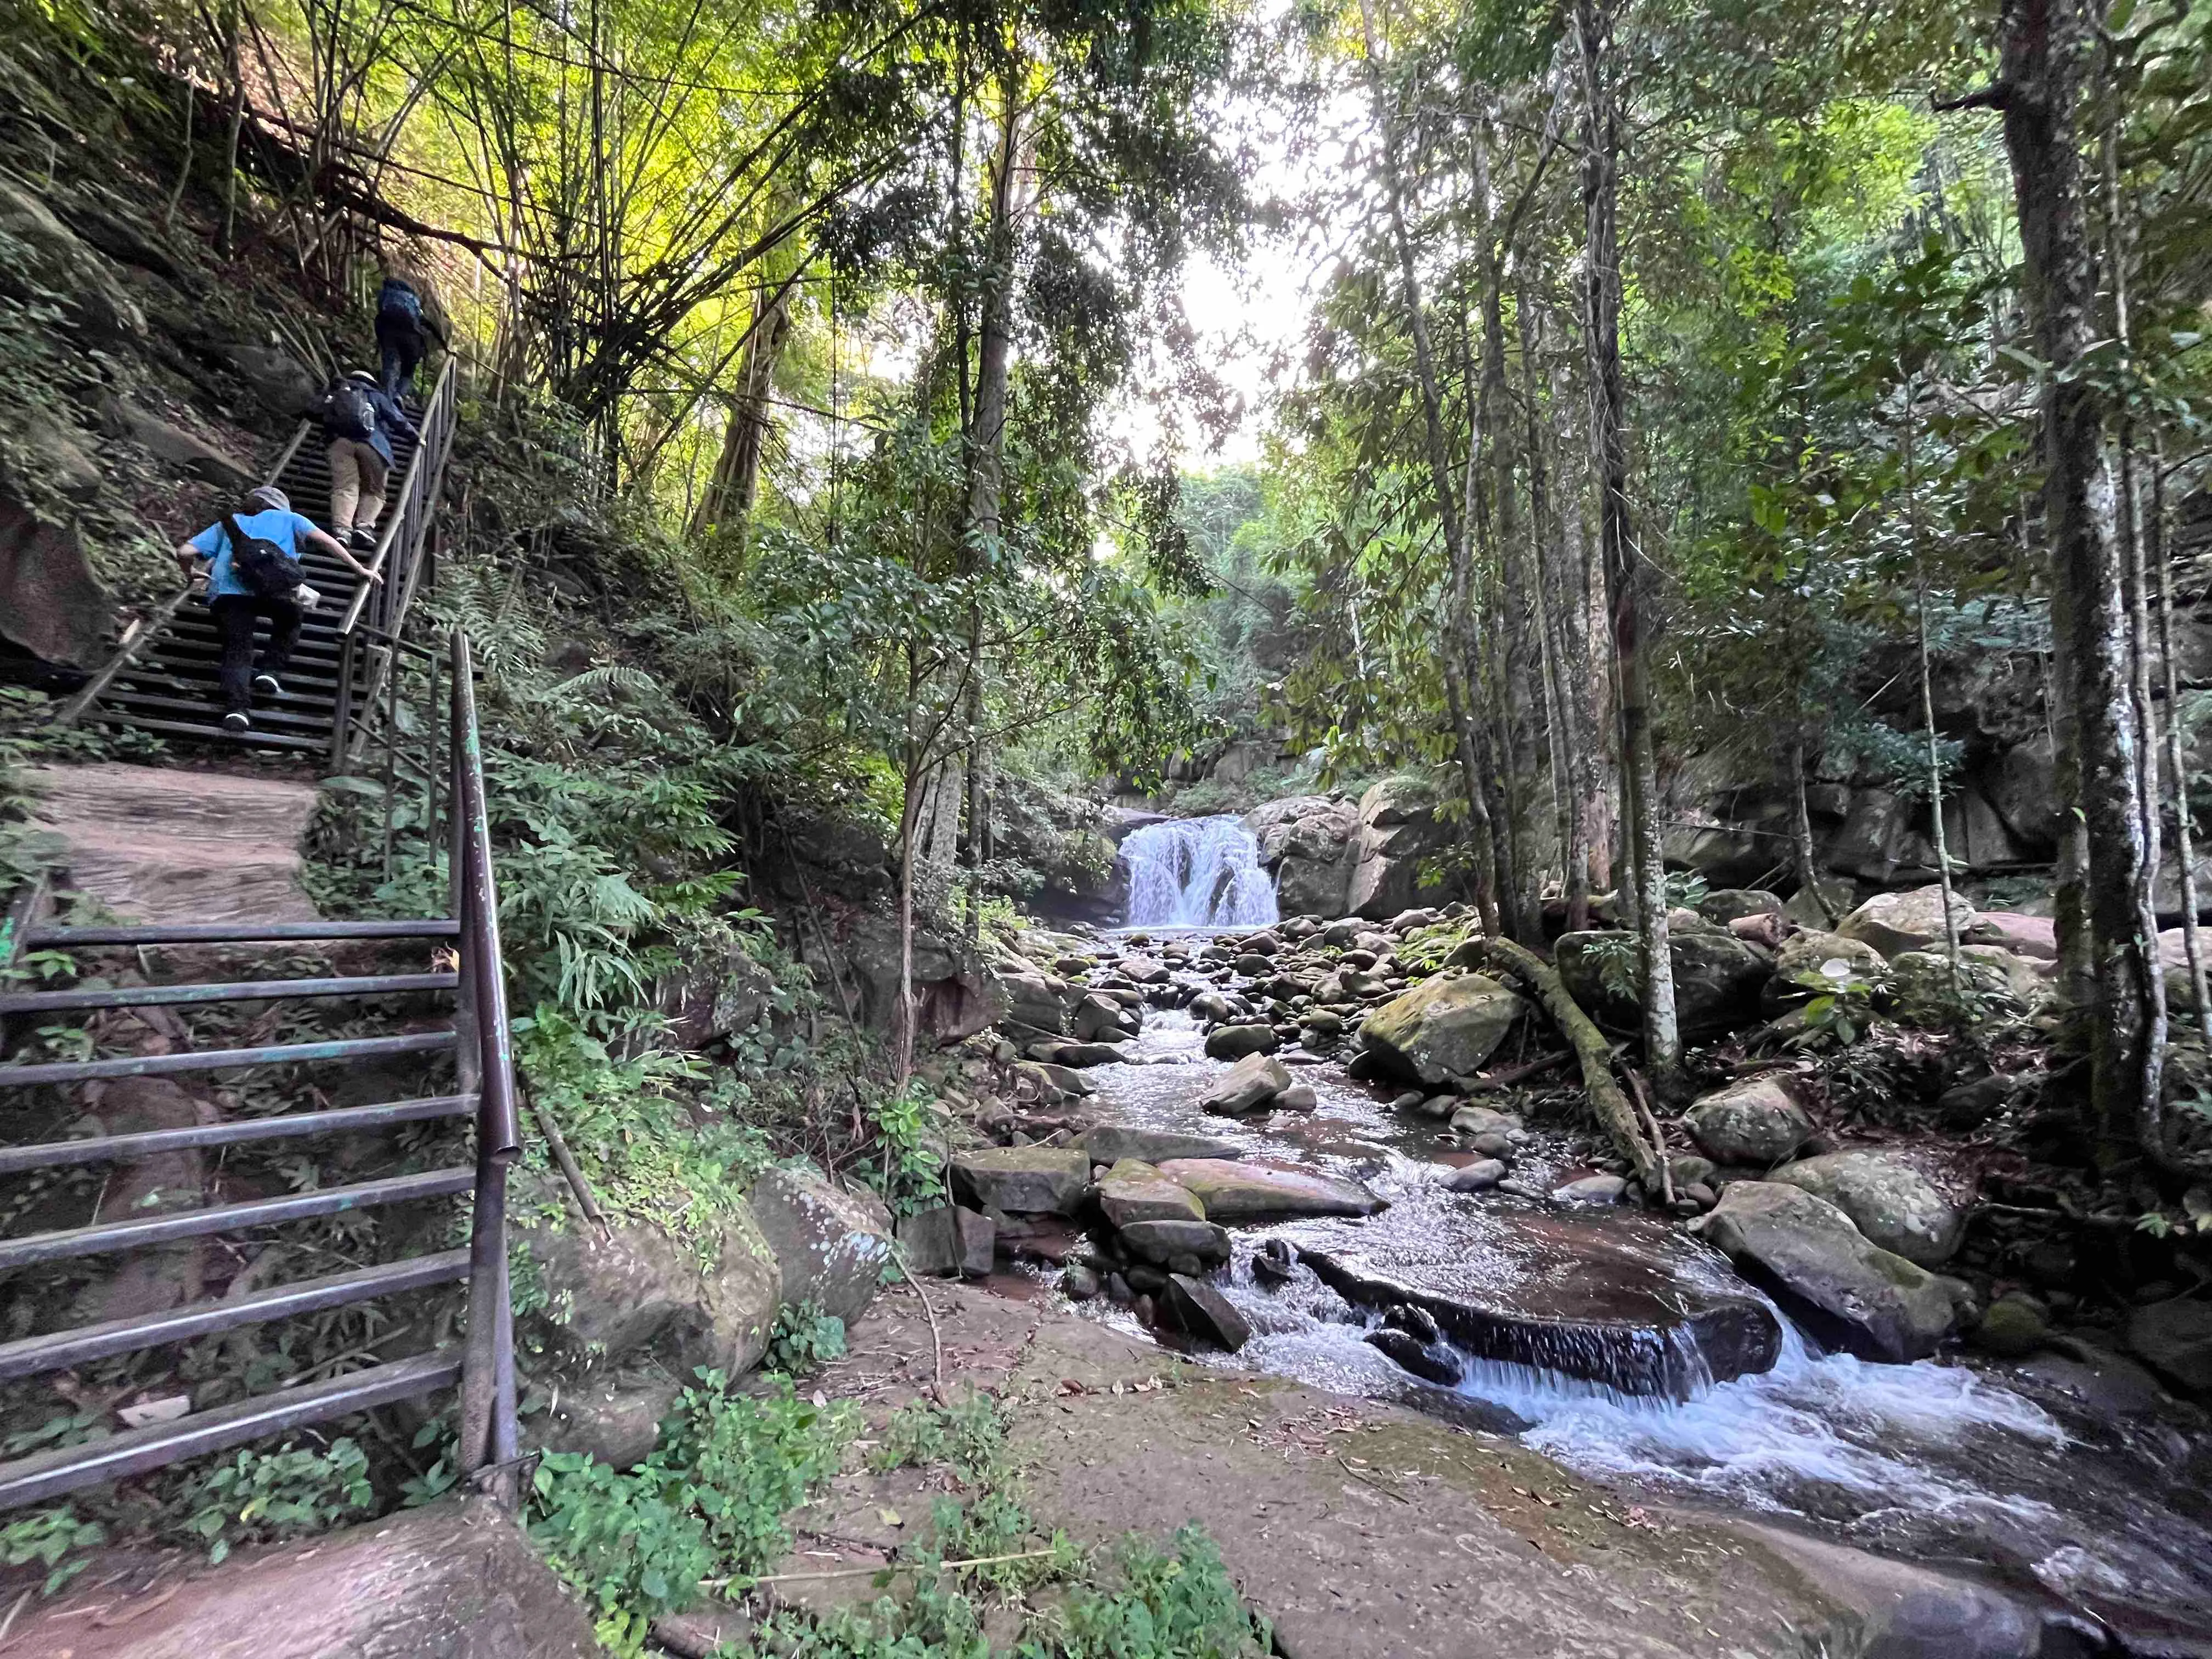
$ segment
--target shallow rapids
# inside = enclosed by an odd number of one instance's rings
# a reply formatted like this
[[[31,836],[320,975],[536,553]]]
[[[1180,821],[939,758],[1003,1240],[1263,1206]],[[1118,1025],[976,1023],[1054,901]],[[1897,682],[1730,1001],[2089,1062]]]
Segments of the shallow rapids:
[[[1186,1013],[1152,1009],[1135,1048],[1140,1062],[1091,1070],[1103,1119],[1225,1138],[1254,1157],[1358,1178],[1391,1202],[1368,1220],[1307,1220],[1234,1230],[1236,1259],[1221,1287],[1255,1333],[1233,1363],[1343,1393],[1392,1398],[1470,1425],[1511,1433],[1582,1475],[1615,1486],[1626,1499],[1711,1504],[1814,1528],[1836,1540],[1922,1561],[1972,1562],[2111,1616],[2140,1612],[2190,1631],[2212,1632],[2212,1507],[2203,1488],[2206,1452],[2154,1419],[2086,1410],[2081,1395],[2099,1386],[2086,1368],[2052,1355],[1996,1374],[1936,1361],[1892,1366],[1816,1351],[1780,1314],[1781,1356],[1770,1368],[1720,1382],[1693,1375],[1680,1399],[1625,1391],[1598,1379],[1461,1354],[1465,1376],[1452,1390],[1415,1380],[1362,1338],[1381,1313],[1348,1303],[1304,1267],[1285,1285],[1255,1281],[1250,1260],[1266,1238],[1357,1255],[1368,1263],[1539,1304],[1587,1293],[1575,1280],[1586,1243],[1631,1260],[1656,1295],[1759,1297],[1717,1255],[1655,1216],[1626,1207],[1576,1212],[1498,1193],[1463,1195],[1444,1189],[1437,1155],[1451,1144],[1437,1126],[1396,1115],[1328,1062],[1292,1067],[1321,1098],[1317,1111],[1243,1122],[1204,1115],[1190,1103],[1220,1064],[1204,1059],[1200,1030]],[[1563,1144],[1539,1139],[1516,1162],[1516,1178],[1541,1191],[1580,1173]],[[1128,1313],[1100,1302],[1085,1311],[1135,1328]]]

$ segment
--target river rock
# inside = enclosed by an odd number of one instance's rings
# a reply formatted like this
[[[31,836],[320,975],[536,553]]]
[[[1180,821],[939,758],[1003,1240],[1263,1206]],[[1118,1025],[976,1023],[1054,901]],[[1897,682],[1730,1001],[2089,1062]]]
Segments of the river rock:
[[[1243,1154],[1237,1143],[1216,1138],[1121,1124],[1100,1124],[1089,1128],[1075,1139],[1074,1145],[1083,1149],[1094,1164],[1115,1164],[1127,1158],[1154,1165],[1168,1158],[1236,1159]]]
[[[1771,1166],[1790,1158],[1814,1133],[1814,1125],[1784,1078],[1769,1074],[1746,1079],[1700,1098],[1683,1119],[1699,1147],[1719,1164]]]
[[[1206,1218],[1202,1204],[1188,1189],[1168,1180],[1152,1165],[1131,1159],[1116,1164],[1096,1186],[1095,1194],[1101,1212],[1110,1224],[1120,1229],[1141,1221],[1178,1219],[1202,1221]]]
[[[1454,1076],[1473,1074],[1491,1056],[1529,1006],[1522,998],[1497,981],[1481,975],[1468,974],[1453,976],[1439,975],[1376,1008],[1359,1029],[1363,1042],[1386,1075],[1435,1089]]]
[[[1689,1224],[1729,1257],[1741,1272],[1777,1297],[1825,1343],[1869,1358],[1901,1364],[1929,1356],[1952,1329],[1956,1316],[1952,1297],[1935,1275],[1866,1238],[1842,1210],[1797,1186],[1772,1182],[1734,1182],[1716,1207]]]
[[[1627,1182],[1621,1176],[1601,1173],[1589,1176],[1555,1188],[1550,1195],[1554,1201],[1571,1204],[1609,1205],[1620,1201],[1626,1189]]]
[[[1133,1058],[1129,1051],[1106,1042],[1046,1042],[1033,1043],[1027,1051],[1030,1058],[1039,1062],[1066,1068],[1082,1069],[1104,1065],[1126,1063]]]
[[[2185,1298],[2176,1298],[2139,1308],[2131,1315],[2125,1330],[2128,1346],[2162,1376],[2184,1389],[2201,1393],[2212,1392],[2212,1303]]]
[[[1237,1352],[1250,1340],[1251,1329],[1243,1316],[1216,1288],[1182,1273],[1170,1275],[1161,1306],[1170,1322],[1188,1335],[1209,1342],[1230,1352]]]
[[[1685,1400],[1717,1382],[1769,1370],[1780,1352],[1781,1329],[1767,1304],[1716,1270],[1717,1264],[1668,1223],[1648,1212],[1556,1209],[1516,1215],[1509,1230],[1467,1231],[1431,1225],[1411,1231],[1389,1218],[1343,1242],[1300,1248],[1300,1258],[1328,1285],[1356,1305],[1382,1313],[1407,1304],[1431,1314],[1454,1347],[1463,1354],[1565,1374],[1636,1395]]]
[[[1134,985],[1146,987],[1166,984],[1172,977],[1171,970],[1163,963],[1150,957],[1133,955],[1122,957],[1117,965],[1120,972]]]
[[[1249,1012],[1243,999],[1224,991],[1210,989],[1196,994],[1187,1006],[1194,1018],[1206,1022],[1225,1023],[1243,1017]]]
[[[1138,1220],[1120,1231],[1120,1242],[1138,1259],[1161,1265],[1188,1255],[1206,1265],[1218,1265],[1231,1260],[1231,1245],[1226,1230],[1215,1223],[1183,1218]]]
[[[893,1260],[890,1218],[880,1201],[871,1196],[841,1189],[808,1171],[775,1168],[760,1177],[750,1193],[750,1205],[761,1232],[781,1270],[782,1299],[793,1303],[813,1302],[850,1325],[864,1313],[882,1283],[883,1271]]]
[[[1837,1206],[1871,1242],[1926,1268],[1942,1266],[1955,1254],[1966,1229],[1966,1208],[1948,1197],[1925,1172],[1901,1157],[1871,1152],[1840,1152],[1799,1160],[1773,1170],[1768,1179],[1796,1186]]]
[[[1248,1222],[1309,1216],[1367,1216],[1387,1207],[1383,1200],[1358,1182],[1309,1172],[1285,1170],[1268,1165],[1206,1159],[1173,1159],[1159,1165],[1161,1174],[1197,1194],[1209,1219],[1217,1222]]]
[[[1942,888],[1938,884],[1910,890],[1879,894],[1866,902],[1838,925],[1837,933],[1870,945],[1887,958],[1946,941]],[[1962,932],[1972,926],[1976,915],[1970,902],[1954,893],[1952,900],[1954,918]]]
[[[1203,1048],[1208,1058],[1234,1061],[1251,1055],[1273,1054],[1281,1044],[1271,1024],[1222,1025],[1207,1034]]]
[[[996,1228],[991,1218],[973,1210],[939,1204],[898,1220],[894,1233],[902,1251],[903,1265],[914,1273],[931,1277],[981,1276],[989,1273],[994,1264]]]
[[[1318,1093],[1312,1085],[1302,1083],[1295,1083],[1278,1095],[1271,1103],[1273,1109],[1309,1114],[1317,1109],[1319,1103]]]
[[[1267,1053],[1249,1053],[1214,1081],[1196,1099],[1200,1110],[1214,1115],[1243,1116],[1269,1109],[1274,1098],[1291,1085],[1289,1070]]]
[[[1497,1135],[1518,1142],[1526,1133],[1522,1120],[1518,1115],[1486,1106],[1468,1104],[1456,1106],[1449,1115],[1450,1127],[1456,1133],[1471,1138]]]
[[[1448,1387],[1457,1386],[1463,1375],[1463,1369],[1448,1350],[1431,1346],[1407,1331],[1389,1328],[1366,1332],[1360,1340],[1381,1352],[1405,1370],[1428,1382]]]
[[[1469,1193],[1488,1190],[1504,1179],[1507,1172],[1507,1165],[1498,1159],[1491,1157],[1451,1170],[1442,1182],[1449,1191]]]
[[[954,1191],[981,1208],[1012,1213],[1074,1214],[1090,1185],[1091,1154],[1080,1147],[1034,1146],[965,1151],[955,1154],[949,1163]]]

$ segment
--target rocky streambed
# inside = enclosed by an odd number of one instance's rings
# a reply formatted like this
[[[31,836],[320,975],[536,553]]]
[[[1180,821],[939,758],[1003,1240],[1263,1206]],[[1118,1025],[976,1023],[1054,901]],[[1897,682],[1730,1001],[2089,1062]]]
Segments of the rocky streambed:
[[[1401,1088],[1343,1039],[1363,1021],[1284,996],[1285,940],[1074,941],[1045,972],[1090,1054],[1039,1028],[1020,1062],[1036,1098],[1000,1128],[1019,1144],[957,1160],[955,1189],[975,1214],[1011,1231],[1028,1273],[1097,1318],[1182,1349],[1196,1360],[1266,1370],[1339,1392],[1397,1400],[1455,1423],[1510,1433],[1582,1474],[1619,1485],[1626,1500],[1723,1506],[1921,1563],[1947,1563],[2094,1616],[2141,1652],[2212,1652],[2212,1522],[2203,1416],[2142,1367],[2094,1345],[2063,1341],[2007,1364],[1938,1348],[1963,1291],[1840,1221],[1851,1235],[1828,1308],[1818,1278],[1790,1265],[1804,1218],[1760,1206],[1817,1206],[1816,1229],[1864,1196],[1814,1170],[1796,1186],[1685,1157],[1676,1212],[1639,1204],[1598,1147],[1458,1091],[1504,1035],[1468,1039],[1470,1020],[1399,1019],[1408,1054],[1449,1059],[1432,1082]],[[1330,1000],[1365,992],[1368,1030],[1425,984],[1390,959],[1407,928],[1337,948]],[[1772,1111],[1753,1104],[1711,1112],[1714,1139],[1775,1133]],[[1859,1307],[1851,1263],[1896,1280],[1897,1307]],[[1054,1170],[1051,1194],[1015,1184]]]

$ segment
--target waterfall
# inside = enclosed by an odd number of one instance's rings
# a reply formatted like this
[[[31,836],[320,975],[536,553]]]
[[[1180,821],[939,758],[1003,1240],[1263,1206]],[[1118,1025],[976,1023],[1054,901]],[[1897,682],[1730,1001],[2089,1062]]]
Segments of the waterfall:
[[[1137,828],[1122,842],[1121,851],[1130,872],[1127,925],[1133,927],[1246,927],[1265,926],[1279,919],[1270,877],[1259,866],[1257,842],[1237,817],[1218,816],[1191,819],[1172,819]]]

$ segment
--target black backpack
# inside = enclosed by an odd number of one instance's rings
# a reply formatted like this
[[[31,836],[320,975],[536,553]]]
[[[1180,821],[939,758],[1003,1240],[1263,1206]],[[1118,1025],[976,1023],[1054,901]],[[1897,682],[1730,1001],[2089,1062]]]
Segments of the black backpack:
[[[299,560],[272,541],[245,534],[234,515],[226,514],[222,520],[229,540],[233,572],[254,596],[264,599],[287,599],[306,581],[306,573]]]
[[[326,431],[334,436],[365,442],[373,441],[376,429],[376,410],[365,386],[349,377],[332,383],[324,399],[324,417]]]

